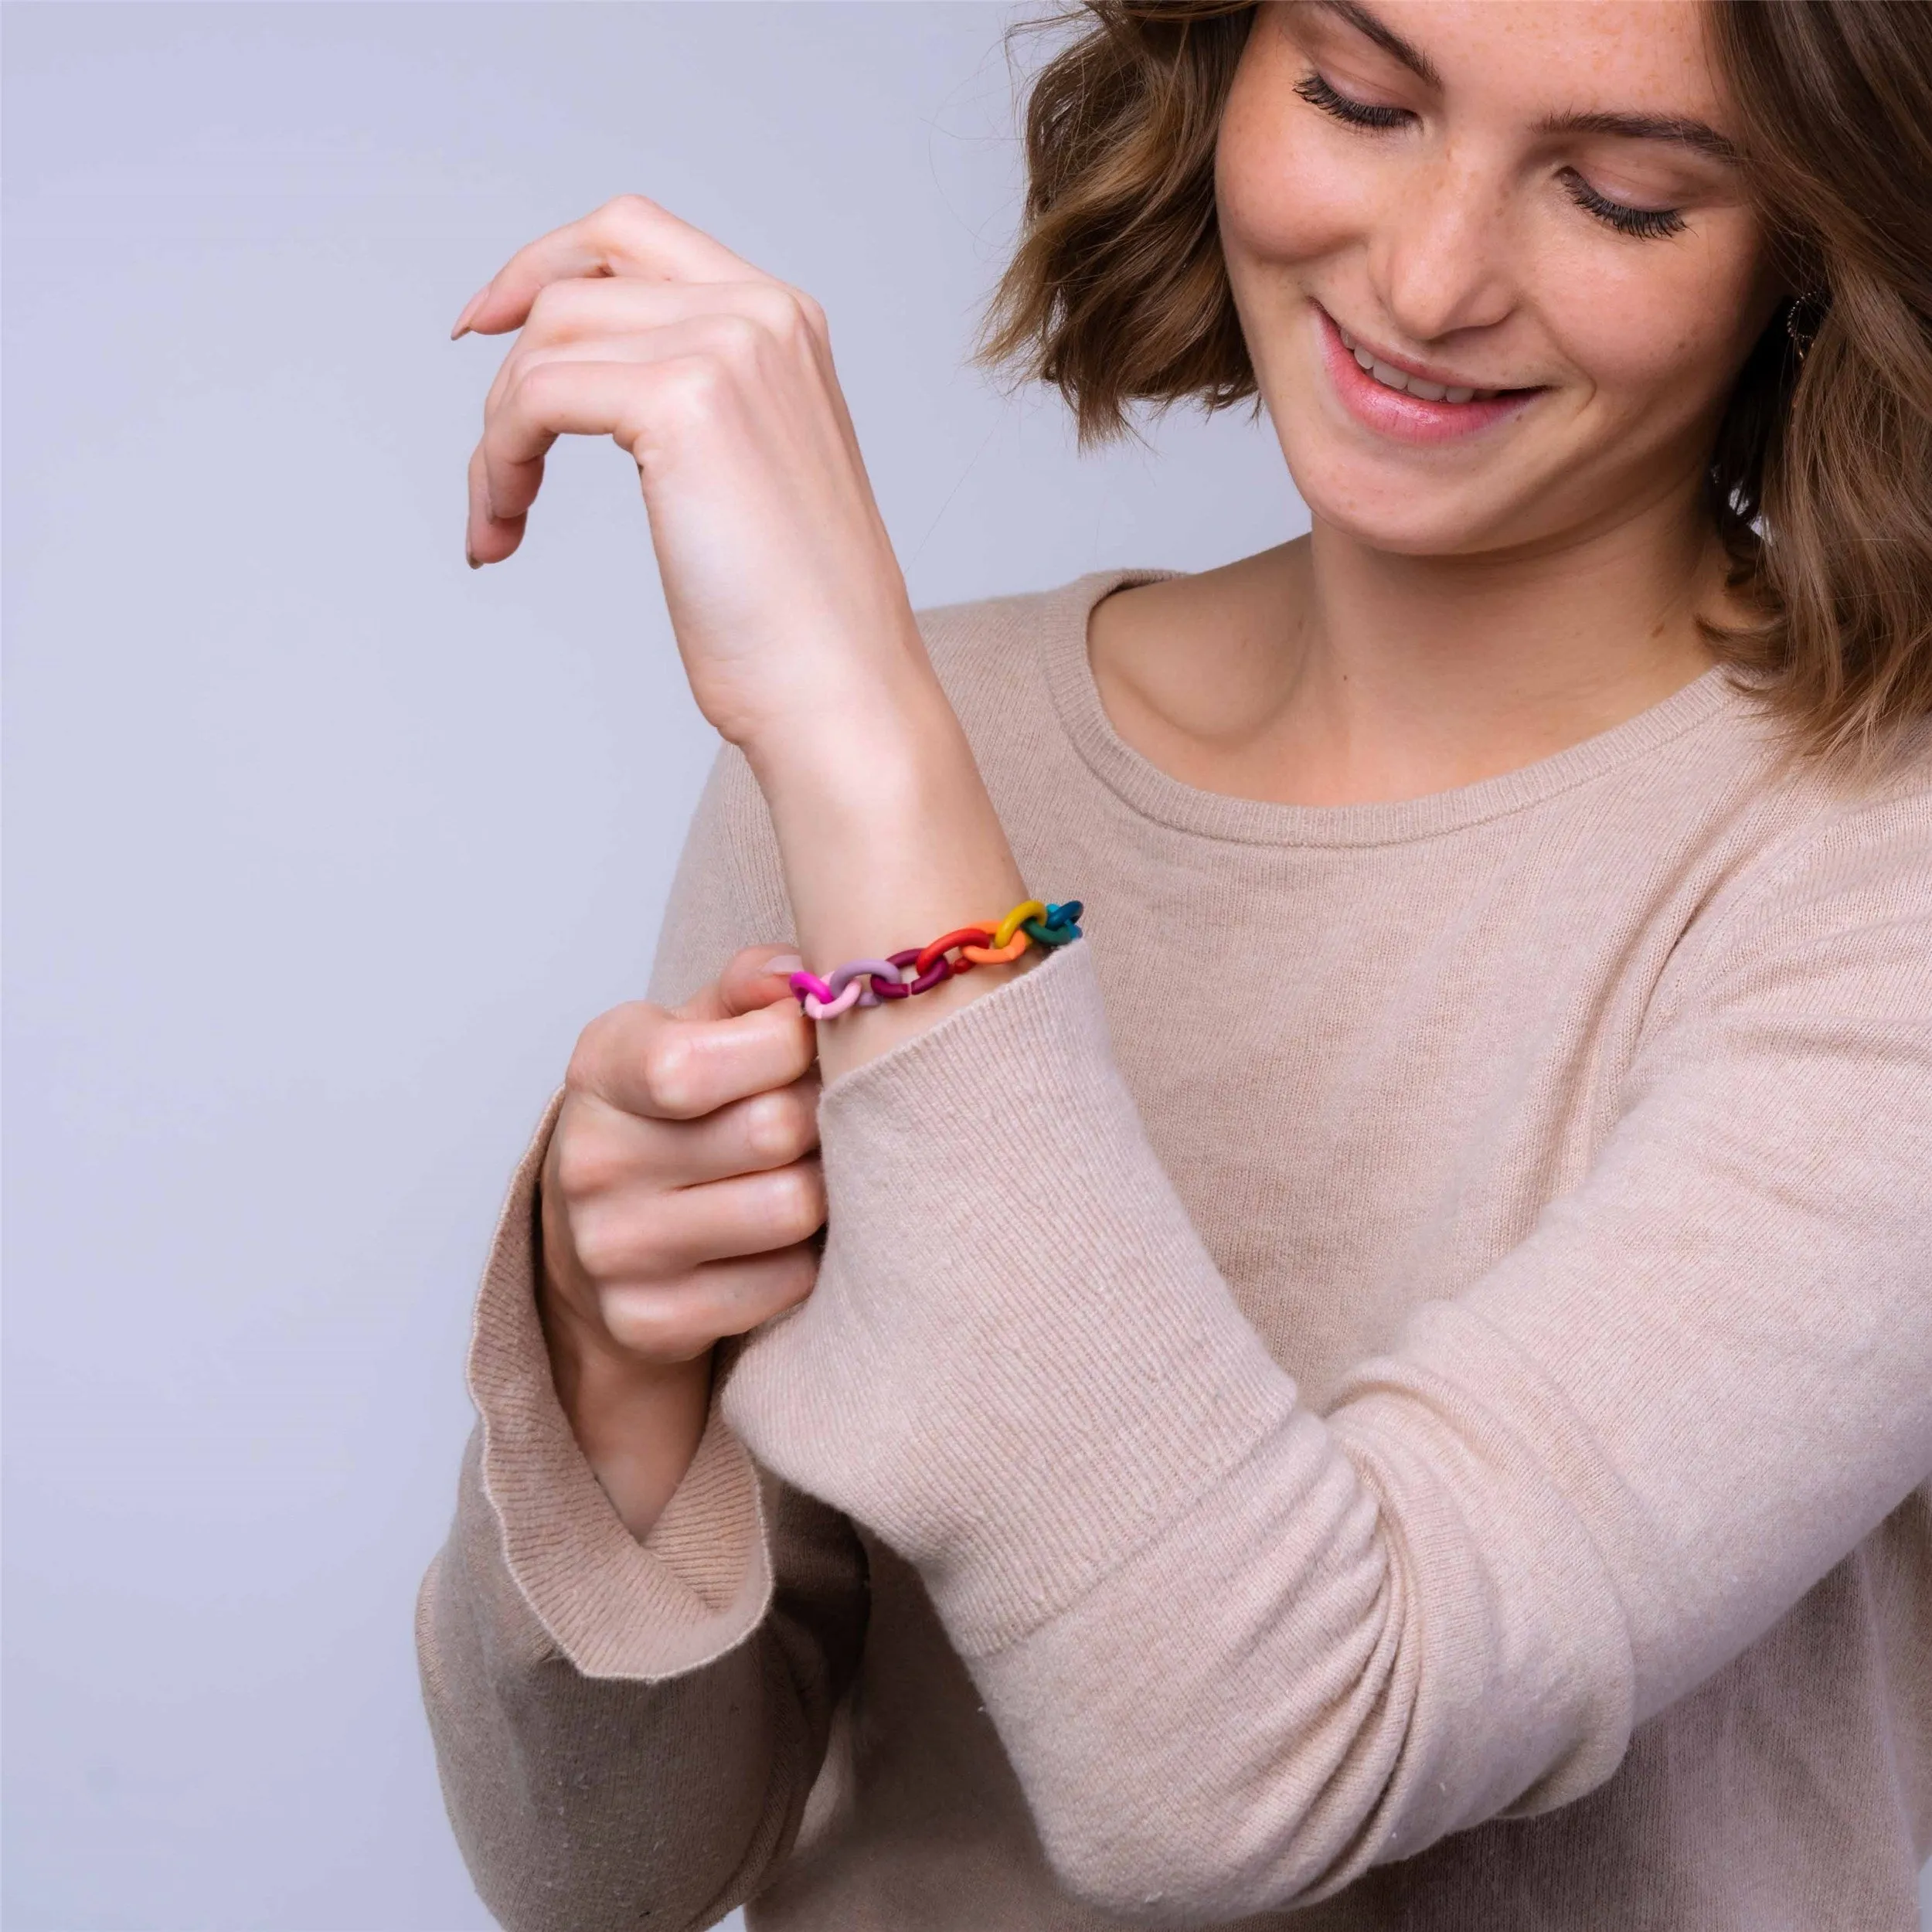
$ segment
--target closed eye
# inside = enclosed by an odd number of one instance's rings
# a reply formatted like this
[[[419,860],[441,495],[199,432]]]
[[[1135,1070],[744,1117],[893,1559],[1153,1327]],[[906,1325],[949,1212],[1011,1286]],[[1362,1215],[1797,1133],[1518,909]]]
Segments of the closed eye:
[[[1688,226],[1682,213],[1675,209],[1649,209],[1634,207],[1604,196],[1573,169],[1565,169],[1560,178],[1566,192],[1577,206],[1620,233],[1638,239],[1659,239],[1680,233]],[[1318,70],[1311,70],[1295,87],[1297,94],[1312,107],[1349,126],[1377,132],[1393,131],[1415,119],[1410,111],[1382,104],[1361,101],[1339,92]]]
[[[1311,71],[1296,86],[1295,92],[1310,105],[1349,125],[1376,131],[1387,131],[1403,124],[1413,118],[1409,111],[1386,105],[1358,101],[1338,92],[1318,71]]]
[[[1640,238],[1661,238],[1682,232],[1688,226],[1682,213],[1673,209],[1650,209],[1636,208],[1604,196],[1573,170],[1566,169],[1560,178],[1566,191],[1578,206],[1623,234]]]

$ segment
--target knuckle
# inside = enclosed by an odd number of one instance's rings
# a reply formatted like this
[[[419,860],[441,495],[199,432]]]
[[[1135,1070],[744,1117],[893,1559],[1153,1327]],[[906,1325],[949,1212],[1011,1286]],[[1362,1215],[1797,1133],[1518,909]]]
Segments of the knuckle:
[[[788,300],[792,327],[815,337],[822,338],[827,332],[828,324],[825,311],[820,303],[807,291],[787,284],[784,291]]]
[[[650,219],[658,213],[657,206],[645,196],[634,192],[626,192],[611,197],[596,211],[593,219],[607,230],[624,232],[631,230]]]
[[[822,1179],[817,1162],[798,1162],[778,1172],[774,1210],[775,1229],[785,1242],[801,1240],[811,1233],[825,1217],[825,1208]]]
[[[547,283],[538,290],[532,299],[519,340],[526,343],[553,332],[566,316],[574,311],[577,283],[571,281]]]
[[[712,318],[710,334],[719,352],[728,362],[741,363],[753,361],[760,353],[767,331],[759,321],[748,315],[725,311]]]
[[[564,1083],[567,1092],[580,1093],[593,1086],[600,1060],[603,1021],[594,1021],[583,1029],[573,1047],[565,1071]]]
[[[634,1205],[627,1207],[592,1204],[575,1212],[572,1218],[572,1236],[580,1265],[591,1280],[605,1284],[621,1280],[652,1280],[665,1272],[668,1260],[657,1226],[648,1213],[641,1213]]]
[[[555,1172],[557,1189],[566,1202],[577,1207],[612,1189],[623,1179],[624,1165],[610,1138],[586,1125],[559,1133]]]
[[[658,366],[655,373],[661,410],[674,420],[693,424],[705,423],[718,415],[731,385],[731,376],[716,355],[693,355]]]
[[[683,1117],[696,1111],[696,1064],[689,1040],[680,1032],[667,1030],[648,1044],[642,1056],[641,1071],[644,1090],[654,1111],[672,1117]]]
[[[614,1216],[587,1207],[572,1215],[571,1236],[578,1262],[584,1274],[593,1281],[605,1281],[621,1272],[628,1256],[628,1246]]]
[[[689,1315],[677,1306],[673,1298],[653,1289],[631,1287],[607,1291],[600,1298],[600,1313],[611,1337],[630,1352],[658,1362],[683,1360],[698,1352],[713,1339],[698,1332]]]
[[[575,372],[569,362],[551,359],[539,354],[527,353],[510,381],[510,389],[522,413],[540,419],[546,416],[561,398],[561,393],[575,379]]]
[[[743,292],[746,313],[756,319],[757,325],[764,334],[783,341],[795,336],[804,322],[795,291],[780,282],[765,281],[752,284]]]
[[[747,1104],[745,1126],[747,1147],[753,1156],[774,1166],[795,1160],[805,1149],[805,1128],[798,1100],[787,1089],[760,1095]]]
[[[625,1009],[619,1009],[597,1015],[585,1026],[575,1043],[566,1070],[565,1085],[569,1090],[582,1091],[595,1087],[600,1070],[608,1056],[610,1043]]]

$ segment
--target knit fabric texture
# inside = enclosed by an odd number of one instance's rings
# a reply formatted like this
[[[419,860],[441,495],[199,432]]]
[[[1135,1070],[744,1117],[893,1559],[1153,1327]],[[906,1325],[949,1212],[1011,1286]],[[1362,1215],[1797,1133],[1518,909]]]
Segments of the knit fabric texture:
[[[1750,696],[1715,669],[1630,721],[1519,771],[1413,801],[1311,808],[1210,794],[1162,774],[1112,730],[1087,665],[1087,617],[1124,573],[926,615],[925,636],[1032,892],[1085,901],[1085,937],[828,1086],[820,1107],[829,1233],[815,1292],[736,1352],[692,1469],[648,1539],[624,1530],[577,1450],[553,1393],[535,1303],[534,1206],[548,1116],[514,1182],[478,1302],[468,1381],[481,1418],[461,1469],[455,1525],[418,1601],[421,1672],[451,1815],[485,1902],[510,1932],[701,1928],[745,1900],[756,1932],[1066,1932],[1150,1923],[1340,1932],[1917,1932],[1917,1873],[1932,1845],[1932,759],[1924,746],[1855,791],[1786,760]],[[727,749],[709,782],[679,869],[650,993],[684,999],[743,946],[793,936],[774,833],[749,768]]]

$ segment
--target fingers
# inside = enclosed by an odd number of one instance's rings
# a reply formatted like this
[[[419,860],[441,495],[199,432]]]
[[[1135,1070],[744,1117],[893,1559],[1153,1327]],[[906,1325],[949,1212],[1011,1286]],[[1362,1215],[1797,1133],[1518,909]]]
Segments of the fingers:
[[[499,368],[486,400],[485,413],[495,407],[530,356],[539,352],[602,342],[614,344],[679,323],[720,315],[733,315],[760,328],[770,339],[812,352],[828,349],[828,332],[822,309],[804,293],[767,277],[734,283],[664,283],[604,278],[566,280],[548,284],[535,298],[515,346]]]
[[[655,396],[665,385],[663,371],[675,381],[677,366],[702,348],[691,325],[685,325],[618,345],[603,342],[594,345],[594,359],[561,349],[526,362],[489,413],[479,448],[484,464],[485,511],[493,522],[520,522],[541,487],[544,455],[562,434],[610,435],[628,448],[640,443],[653,422]]]
[[[815,1247],[803,1243],[775,1253],[708,1263],[674,1283],[607,1287],[599,1295],[599,1310],[607,1328],[618,1344],[652,1360],[667,1362],[689,1360],[707,1350],[722,1335],[742,1334],[805,1299],[815,1282],[819,1259]]]
[[[733,402],[740,404],[737,420],[748,427],[757,418],[756,396],[770,408],[786,371],[821,389],[824,372],[809,363],[815,353],[808,345],[773,335],[762,319],[734,307],[710,307],[636,333],[598,333],[579,339],[519,345],[507,361],[487,407],[483,442],[489,512],[498,521],[515,519],[526,512],[541,482],[541,459],[560,434],[610,435],[643,464],[652,451],[677,447],[681,434],[699,425],[716,426]]]
[[[772,944],[743,949],[716,981],[675,1012],[642,1002],[607,1013],[587,1029],[572,1061],[565,1103],[546,1161],[543,1194],[546,1260],[566,1302],[601,1325],[620,1347],[662,1363],[692,1360],[723,1335],[743,1332],[804,1298],[815,1281],[818,1253],[811,1237],[826,1220],[826,1196],[818,1145],[815,1032],[784,983],[798,955]]]
[[[628,1114],[657,1120],[689,1121],[748,1096],[791,1085],[811,1067],[815,1054],[815,1031],[796,1003],[789,1000],[714,1020],[688,1019],[641,1002],[620,1007],[594,1021],[580,1038],[566,1076],[566,1086]]]
[[[818,1147],[818,1108],[821,1088],[815,1070],[791,1085],[736,1101],[698,1121],[670,1124],[651,1123],[666,1135],[677,1137],[680,1145],[664,1163],[663,1172],[672,1184],[682,1186],[787,1165],[814,1153]]]
[[[768,1253],[807,1240],[825,1219],[825,1195],[820,1162],[811,1156],[767,1172],[739,1175],[692,1187],[667,1189],[646,1183],[570,1205],[570,1235],[577,1262],[592,1282],[662,1284],[713,1260]]]
[[[831,492],[856,475],[870,500],[849,416],[835,386],[811,371],[816,394],[764,378],[765,345],[757,325],[733,315],[696,317],[648,335],[549,347],[526,357],[489,413],[471,469],[468,547],[472,562],[499,561],[518,547],[527,513],[542,485],[544,457],[561,435],[611,436],[637,461],[648,498],[651,479],[692,448],[730,451],[763,488],[781,465],[775,451],[782,447],[794,461],[833,472]]]
[[[814,1151],[818,1145],[817,1113],[821,1087],[815,1072],[787,1086],[748,1096],[695,1120],[642,1119],[593,1097],[573,1094],[559,1130],[556,1185],[573,1206],[644,1184],[659,1189],[680,1188],[785,1165]]]
[[[494,335],[522,326],[540,289],[564,278],[597,277],[634,277],[668,281],[713,282],[757,280],[757,271],[715,240],[641,196],[621,196],[580,219],[552,231],[518,251],[465,306],[452,332],[453,338],[471,332]]]
[[[527,515],[497,517],[491,505],[485,448],[481,442],[471,454],[468,471],[468,515],[466,524],[465,554],[472,569],[509,557],[520,544],[526,525]],[[543,464],[539,458],[536,467],[534,482],[540,484]]]
[[[716,981],[709,984],[675,1012],[679,1018],[704,1021],[716,1020],[755,1010],[793,997],[788,983],[790,975],[799,970],[803,962],[794,947],[781,944],[767,944],[741,950],[727,964]]]
[[[542,484],[544,456],[561,434],[610,435],[644,463],[648,447],[659,444],[685,424],[716,416],[726,386],[716,354],[719,318],[675,325],[651,336],[594,346],[604,359],[589,359],[566,345],[528,362],[488,417],[478,454],[481,464],[480,497],[474,467],[467,549],[473,563],[497,562],[512,553],[521,540],[525,517]]]
[[[807,295],[762,274],[696,230],[640,197],[621,197],[582,221],[556,230],[520,252],[466,308],[455,334],[477,327],[493,333],[522,326],[524,333],[496,373],[487,400],[481,459],[471,466],[466,553],[473,566],[507,559],[521,544],[526,515],[541,485],[543,457],[560,434],[611,434],[636,454],[667,391],[700,390],[689,399],[699,412],[716,390],[719,359],[743,364],[780,344],[794,358],[813,360],[835,389],[823,311]],[[614,372],[622,366],[682,362],[689,367],[658,380],[628,381]],[[592,364],[597,372],[574,382],[567,371],[536,372],[555,362]]]
[[[771,1005],[776,1001],[794,999],[788,983],[789,975],[800,970],[803,961],[794,947],[767,944],[743,950],[727,964],[715,987],[725,1014],[745,1013]]]

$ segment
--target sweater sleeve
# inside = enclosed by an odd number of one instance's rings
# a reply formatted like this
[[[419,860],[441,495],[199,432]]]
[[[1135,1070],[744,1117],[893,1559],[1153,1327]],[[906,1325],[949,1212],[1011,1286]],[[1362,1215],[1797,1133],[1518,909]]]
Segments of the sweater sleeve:
[[[417,1635],[423,1687],[450,1817],[481,1896],[509,1932],[594,1932],[649,1922],[673,1932],[709,1925],[759,1887],[792,1842],[862,1634],[866,1582],[862,1553],[848,1520],[758,1472],[715,1405],[693,1464],[648,1538],[640,1543],[621,1524],[579,1450],[555,1394],[536,1304],[538,1177],[556,1107],[553,1102],[514,1179],[477,1301],[467,1375],[478,1419],[461,1465],[454,1526],[419,1592]],[[710,978],[740,946],[791,934],[767,822],[748,770],[727,750],[713,771],[680,864],[650,991],[662,1002],[679,1002]]]
[[[1063,1882],[1094,1904],[1125,1913],[1219,1920],[1311,1900],[1482,1819],[1547,1811],[1592,1790],[1619,1764],[1633,1728],[1740,1651],[1932,1474],[1932,929],[1925,803],[1892,801],[1844,815],[1706,910],[1660,988],[1621,1114],[1580,1186],[1547,1206],[1526,1240],[1461,1294],[1421,1304],[1389,1353],[1358,1365],[1323,1414],[1313,1413],[1241,1315],[1150,1148],[1111,1054],[1088,944],[1075,945],[833,1083],[821,1107],[831,1237],[815,1298],[753,1338],[725,1395],[725,1409],[760,1461],[864,1522],[916,1563],[999,1730]]]

